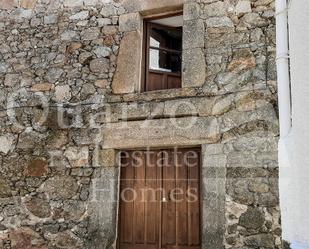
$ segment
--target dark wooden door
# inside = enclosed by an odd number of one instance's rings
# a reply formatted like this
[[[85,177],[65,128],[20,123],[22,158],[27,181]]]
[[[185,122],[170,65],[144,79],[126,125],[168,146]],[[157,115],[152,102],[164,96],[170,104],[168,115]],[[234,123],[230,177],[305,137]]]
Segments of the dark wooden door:
[[[139,151],[128,151],[122,152],[121,165],[120,203],[118,248],[122,249],[200,249],[201,243],[200,218],[200,153],[199,149],[163,149],[165,150]]]

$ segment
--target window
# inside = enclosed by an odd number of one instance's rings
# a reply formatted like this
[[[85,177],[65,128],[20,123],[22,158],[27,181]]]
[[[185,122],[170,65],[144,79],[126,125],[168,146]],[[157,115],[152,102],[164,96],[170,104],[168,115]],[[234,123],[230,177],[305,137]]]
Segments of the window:
[[[145,50],[144,63],[145,69],[143,87],[143,91],[150,91],[166,89],[179,88],[181,87],[182,55],[182,16],[179,15],[175,16],[147,21],[145,21]]]

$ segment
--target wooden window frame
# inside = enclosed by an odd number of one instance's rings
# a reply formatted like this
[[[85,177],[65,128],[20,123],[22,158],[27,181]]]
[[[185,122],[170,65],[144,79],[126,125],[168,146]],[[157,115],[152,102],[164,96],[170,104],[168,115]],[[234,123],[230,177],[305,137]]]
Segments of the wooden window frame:
[[[162,74],[166,81],[167,76],[177,76],[181,79],[179,80],[182,81],[182,70],[178,73],[166,72],[158,70],[150,69],[149,68],[149,53],[150,49],[155,49],[161,51],[165,51],[175,53],[180,53],[182,58],[182,50],[180,51],[171,49],[161,48],[152,48],[150,45],[150,40],[149,31],[151,27],[162,27],[170,29],[179,29],[179,27],[167,27],[167,26],[155,23],[151,23],[151,21],[156,20],[177,16],[179,16],[183,15],[183,11],[177,11],[179,12],[167,14],[154,17],[144,18],[143,25],[143,42],[142,65],[142,73],[141,92],[156,91],[167,90],[173,88],[166,88],[159,90],[148,90],[147,85],[148,80],[149,76],[149,72],[153,72],[155,73]]]

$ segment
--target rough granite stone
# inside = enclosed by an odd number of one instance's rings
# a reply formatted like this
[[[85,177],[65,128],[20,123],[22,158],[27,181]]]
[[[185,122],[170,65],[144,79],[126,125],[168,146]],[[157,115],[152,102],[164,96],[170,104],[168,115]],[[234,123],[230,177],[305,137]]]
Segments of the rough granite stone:
[[[123,32],[136,31],[141,30],[142,20],[142,19],[139,13],[130,13],[122,15],[121,15],[119,19],[119,31]]]
[[[103,46],[95,48],[94,52],[98,58],[103,57],[109,57],[111,55],[112,51],[109,47],[104,47]]]
[[[46,218],[50,217],[51,213],[51,207],[48,201],[48,200],[41,198],[36,197],[32,197],[24,202],[24,204],[29,212],[34,215],[40,218]]]
[[[61,102],[69,100],[71,97],[71,95],[70,86],[66,85],[62,86],[56,86],[55,89],[55,98],[57,102]]]
[[[235,11],[237,15],[241,14],[248,13],[252,12],[251,6],[251,2],[247,0],[239,0],[235,8]]]
[[[83,4],[83,0],[64,0],[64,6],[67,7],[75,7],[82,6]]]
[[[203,48],[204,48],[204,32],[205,28],[204,25],[204,21],[201,19],[198,19],[194,20],[184,21],[183,31],[183,49]]]
[[[76,195],[78,189],[78,185],[76,181],[73,177],[67,176],[56,176],[51,178],[50,178],[41,186],[41,190],[46,193],[48,194],[49,198],[54,199],[69,199]]]
[[[48,171],[48,163],[46,159],[44,158],[37,158],[28,162],[26,169],[25,167],[24,175],[30,177],[41,177],[47,175]]]
[[[117,62],[118,64],[112,84],[113,93],[117,94],[134,92],[136,85],[139,81],[140,61],[140,36],[138,32],[132,31],[134,32],[128,32],[124,37],[121,42],[120,49]]]
[[[1,136],[0,137],[0,152],[1,152],[5,154],[9,153],[13,148],[14,146],[13,147],[14,140],[14,136],[9,134]]]
[[[18,0],[2,0],[0,3],[0,9],[9,10],[13,9],[13,8],[18,6],[19,2],[18,4]]]
[[[239,221],[239,225],[240,225],[248,229],[257,229],[261,227],[264,223],[265,222],[265,218],[262,212],[257,208],[255,208],[249,207],[247,211],[241,215]]]
[[[80,20],[84,20],[88,18],[89,16],[89,11],[83,11],[79,12],[69,17],[69,19],[75,21]]]
[[[9,185],[5,179],[0,178],[0,198],[6,198],[12,196],[12,194],[11,189]]]
[[[90,62],[90,70],[95,73],[107,73],[109,68],[109,60],[105,58],[101,58],[99,59],[95,59],[91,61]]]
[[[24,8],[28,8],[31,9],[35,7],[37,0],[21,0],[20,3],[20,7]]]
[[[84,147],[80,148],[76,147],[69,147],[64,153],[65,155],[68,159],[72,167],[84,167],[88,166],[88,162],[89,152],[88,147]]]
[[[206,77],[206,63],[203,51],[201,48],[197,48],[193,49],[183,50],[183,74],[182,87],[196,87],[201,86],[205,83]]]

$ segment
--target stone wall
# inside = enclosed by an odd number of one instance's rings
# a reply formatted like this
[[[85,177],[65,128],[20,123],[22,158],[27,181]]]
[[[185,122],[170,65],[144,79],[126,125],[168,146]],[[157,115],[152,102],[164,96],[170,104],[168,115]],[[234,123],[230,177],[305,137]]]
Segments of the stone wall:
[[[29,248],[42,249],[79,248],[100,249],[111,248],[115,244],[117,221],[117,191],[119,171],[115,154],[116,149],[142,147],[181,146],[203,146],[203,248],[281,248],[280,214],[278,206],[276,137],[278,132],[275,67],[275,45],[274,0],[172,0],[168,1],[114,0],[1,0],[0,5],[0,138],[0,248]],[[142,16],[177,11],[184,5],[183,88],[145,93],[140,93]]]

